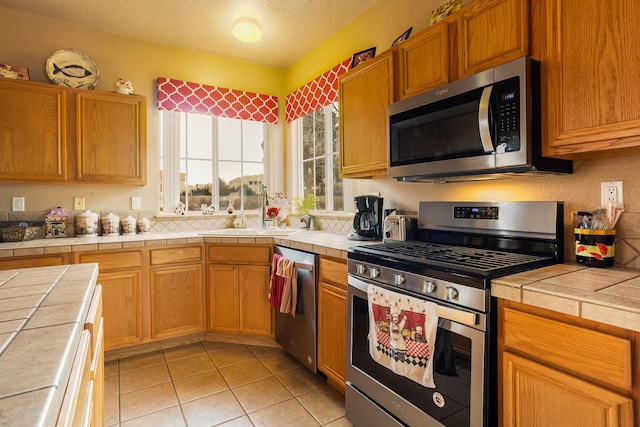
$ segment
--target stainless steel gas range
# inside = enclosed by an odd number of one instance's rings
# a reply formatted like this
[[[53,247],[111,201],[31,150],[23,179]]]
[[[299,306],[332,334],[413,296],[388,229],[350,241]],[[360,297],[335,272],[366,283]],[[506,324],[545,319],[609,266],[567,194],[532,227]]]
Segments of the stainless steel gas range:
[[[495,300],[490,295],[490,280],[498,277],[562,262],[563,204],[558,202],[419,202],[417,240],[352,247],[348,255],[348,312],[346,416],[356,426],[431,426],[464,427],[494,426],[497,422],[497,373]],[[416,318],[414,313],[405,312],[407,306],[396,305],[384,312],[372,296],[381,292],[395,302],[405,299],[412,304],[425,300],[438,321],[432,324],[432,339],[428,341],[422,323],[398,322],[402,318]],[[406,372],[430,368],[431,383],[420,382]],[[381,350],[392,364],[380,363],[376,350]],[[399,365],[408,365],[409,369],[397,370]],[[394,339],[401,344],[390,344]]]

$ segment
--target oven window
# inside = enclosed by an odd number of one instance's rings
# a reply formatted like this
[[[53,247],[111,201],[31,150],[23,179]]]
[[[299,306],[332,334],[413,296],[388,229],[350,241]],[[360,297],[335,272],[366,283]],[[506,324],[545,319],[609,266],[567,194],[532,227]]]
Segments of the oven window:
[[[447,320],[441,320],[437,332],[434,354],[434,375],[435,389],[426,388],[407,378],[398,375],[373,360],[369,353],[368,339],[369,327],[369,317],[367,300],[356,297],[351,300],[353,324],[351,364],[387,387],[447,427],[465,427],[470,425],[469,413],[471,377],[471,355],[472,347],[470,339],[447,330]]]

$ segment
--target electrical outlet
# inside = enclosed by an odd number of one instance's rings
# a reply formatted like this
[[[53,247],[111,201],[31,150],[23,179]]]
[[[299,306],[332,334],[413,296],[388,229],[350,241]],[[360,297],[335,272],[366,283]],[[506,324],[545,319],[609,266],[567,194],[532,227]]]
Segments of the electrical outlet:
[[[133,196],[132,198],[131,196],[131,209],[136,210],[140,210],[141,208],[141,198],[137,196]]]
[[[13,197],[12,200],[12,211],[15,212],[24,212],[25,210],[25,198],[23,197]]]
[[[611,203],[616,207],[621,209],[624,207],[623,202],[623,181],[611,181],[609,182],[601,182],[601,204],[603,207],[607,206]]]
[[[74,197],[74,210],[81,210],[79,211],[85,210],[85,198],[83,197]]]

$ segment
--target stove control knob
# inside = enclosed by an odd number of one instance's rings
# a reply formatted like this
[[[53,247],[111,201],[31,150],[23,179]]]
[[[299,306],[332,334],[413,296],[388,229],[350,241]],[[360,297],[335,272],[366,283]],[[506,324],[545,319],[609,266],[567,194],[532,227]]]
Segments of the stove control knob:
[[[394,284],[397,286],[401,285],[406,282],[404,275],[400,274],[394,274]]]
[[[432,281],[428,280],[430,281],[425,280],[423,283],[423,293],[432,293],[436,291],[437,287],[436,283]]]
[[[371,268],[370,269],[369,274],[370,278],[374,279],[380,276],[380,270],[377,268],[373,267]]]
[[[364,265],[360,264],[356,264],[356,273],[360,275],[362,275],[364,274],[366,269]]]
[[[456,288],[452,287],[447,287],[445,290],[445,299],[448,300],[455,300],[458,298],[458,294],[459,294]]]

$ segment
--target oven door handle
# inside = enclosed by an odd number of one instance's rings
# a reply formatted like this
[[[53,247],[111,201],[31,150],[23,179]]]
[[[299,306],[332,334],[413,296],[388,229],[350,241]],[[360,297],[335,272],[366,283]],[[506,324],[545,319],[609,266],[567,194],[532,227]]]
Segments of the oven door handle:
[[[462,324],[473,327],[479,324],[480,320],[478,314],[470,311],[462,310],[443,305],[437,303],[436,312],[439,318],[447,319]],[[348,286],[356,289],[363,294],[362,298],[367,299],[367,292],[369,283],[353,276],[348,275]],[[373,282],[372,285],[377,286]]]

